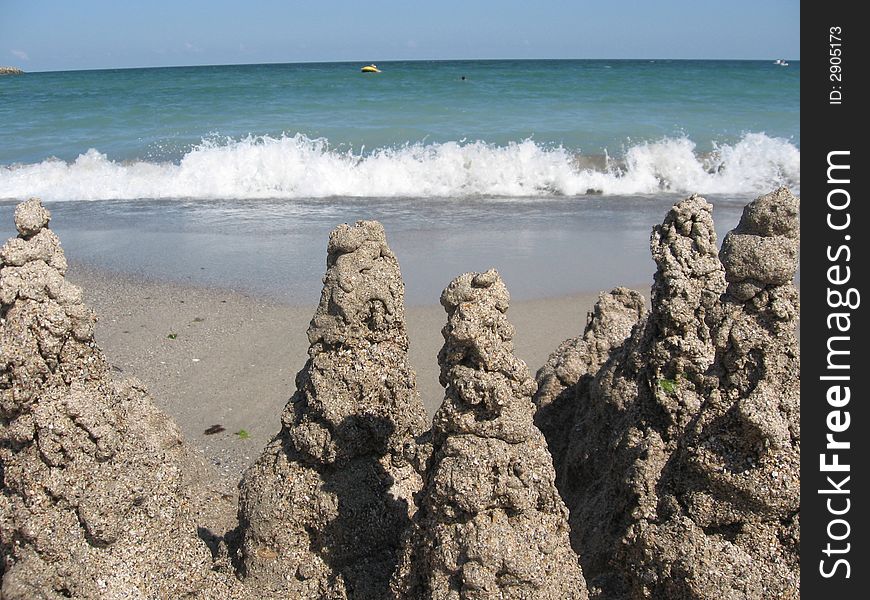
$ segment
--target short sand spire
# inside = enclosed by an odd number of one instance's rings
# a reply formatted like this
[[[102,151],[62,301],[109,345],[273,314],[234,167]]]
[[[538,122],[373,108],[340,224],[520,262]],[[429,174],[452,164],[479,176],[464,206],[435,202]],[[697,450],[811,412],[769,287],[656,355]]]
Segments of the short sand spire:
[[[69,597],[80,598],[188,597],[197,594],[229,598],[241,597],[236,579],[213,572],[210,551],[198,536],[183,478],[186,456],[177,426],[155,408],[143,387],[135,379],[118,383],[111,379],[109,366],[93,338],[95,316],[83,303],[80,289],[65,281],[66,261],[57,237],[48,227],[50,214],[36,198],[18,205],[14,219],[20,235],[0,248],[0,475],[3,492],[0,498],[1,597],[8,599]]]
[[[387,245],[383,227],[375,221],[361,221],[352,226],[341,225],[330,234],[326,272],[321,299],[309,329],[309,359],[296,378],[297,390],[284,411],[282,430],[242,479],[239,511],[241,538],[240,556],[244,580],[263,592],[298,598],[385,598],[402,536],[414,508],[412,495],[420,489],[426,446],[416,442],[425,429],[425,413],[416,391],[414,374],[407,361],[408,341],[404,317],[404,289],[397,260]]]
[[[445,398],[433,421],[434,452],[417,512],[392,587],[395,598],[409,599],[460,598],[476,599],[489,598],[587,598],[587,591],[578,561],[568,542],[567,511],[555,488],[553,466],[542,435],[533,424],[531,396],[536,387],[524,363],[513,355],[513,328],[506,317],[509,301],[507,289],[495,270],[480,273],[467,273],[454,280],[442,294],[441,301],[449,316],[443,332],[445,343],[439,355],[441,384],[446,387]]]
[[[582,335],[566,340],[549,356],[547,361],[536,373],[537,390],[533,398],[536,408],[535,423],[545,436],[558,475],[561,471],[561,464],[567,444],[573,433],[573,425],[578,408],[577,400],[591,383],[597,371],[604,363],[627,339],[635,326],[645,318],[644,297],[636,291],[619,287],[607,293],[601,293],[592,311],[588,312],[586,325]]]

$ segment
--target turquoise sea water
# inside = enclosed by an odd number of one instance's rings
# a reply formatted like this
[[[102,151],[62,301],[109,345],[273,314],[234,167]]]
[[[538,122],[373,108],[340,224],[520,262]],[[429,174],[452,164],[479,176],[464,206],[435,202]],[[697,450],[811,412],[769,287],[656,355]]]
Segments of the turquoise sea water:
[[[316,302],[329,230],[339,223],[372,218],[382,221],[402,266],[410,303],[433,303],[449,280],[461,271],[498,267],[516,298],[538,297],[646,283],[654,269],[648,250],[650,229],[681,196],[700,192],[713,202],[719,235],[735,226],[744,203],[783,184],[800,191],[799,62],[783,68],[768,61],[472,61],[383,63],[381,74],[364,75],[356,63],[229,66],[42,73],[0,79],[0,235],[13,235],[12,210],[19,199],[38,195],[48,204],[70,260],[110,271],[248,291],[293,301]]]
[[[251,65],[38,73],[0,80],[0,199],[39,193],[46,199],[237,198],[533,196],[675,192],[750,193],[781,183],[799,185],[799,61],[783,68],[768,61],[683,61],[617,60],[501,61],[383,62],[381,74],[364,74],[352,63]]]

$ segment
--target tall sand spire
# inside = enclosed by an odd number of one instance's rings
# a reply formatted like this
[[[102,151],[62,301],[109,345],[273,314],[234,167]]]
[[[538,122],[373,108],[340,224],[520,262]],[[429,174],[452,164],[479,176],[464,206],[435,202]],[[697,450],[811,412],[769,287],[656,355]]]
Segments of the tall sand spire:
[[[799,354],[794,332],[800,303],[792,282],[797,264],[799,202],[782,188],[747,205],[739,226],[728,234],[718,254],[712,219],[712,208],[704,199],[692,196],[676,204],[652,234],[651,249],[657,266],[650,314],[621,346],[616,347],[588,384],[576,387],[575,412],[559,474],[560,489],[571,511],[572,545],[580,554],[590,585],[602,597],[713,599],[744,597],[773,599],[797,597],[799,529]]]
[[[296,378],[297,390],[283,412],[281,431],[243,478],[239,512],[241,536],[240,559],[244,580],[262,590],[295,598],[386,598],[401,539],[414,508],[412,496],[423,484],[419,473],[426,458],[426,445],[417,443],[425,428],[425,413],[416,391],[414,374],[407,361],[408,341],[404,317],[404,289],[397,260],[387,245],[383,227],[375,221],[361,221],[352,226],[341,225],[330,234],[326,272],[321,299],[309,329],[309,359]]]

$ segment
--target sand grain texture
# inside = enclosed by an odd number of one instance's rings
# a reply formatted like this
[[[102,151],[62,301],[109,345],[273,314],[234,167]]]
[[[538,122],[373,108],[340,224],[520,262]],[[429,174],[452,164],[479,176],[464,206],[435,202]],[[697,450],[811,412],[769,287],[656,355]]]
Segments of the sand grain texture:
[[[587,598],[602,598],[702,600],[798,598],[800,413],[798,324],[800,297],[792,282],[799,260],[799,200],[783,188],[753,201],[718,251],[710,204],[696,195],[677,203],[652,233],[650,248],[657,267],[648,311],[640,293],[622,287],[600,296],[580,336],[563,342],[538,371],[537,384],[513,351],[518,330],[507,320],[508,290],[496,271],[460,275],[441,294],[448,317],[437,362],[444,397],[429,431],[411,362],[407,321],[416,322],[423,343],[415,352],[427,377],[432,376],[434,313],[425,307],[405,313],[402,277],[381,225],[373,220],[338,226],[330,236],[322,296],[304,342],[295,336],[301,309],[267,304],[228,293],[104,278],[93,294],[110,315],[104,337],[116,351],[111,364],[95,341],[96,321],[79,288],[67,281],[67,260],[49,224],[50,213],[34,198],[14,211],[18,235],[0,248],[0,595],[4,598]],[[519,304],[528,356],[542,356],[543,349],[581,309],[572,298]],[[238,501],[207,463],[221,464],[225,480],[249,463],[257,442],[233,430],[249,421],[255,437],[269,429],[293,358],[307,345],[308,355],[274,437],[243,477]],[[161,402],[197,441],[220,440],[221,454],[205,458],[183,441],[180,429],[136,379],[116,379],[140,371],[161,390]]]
[[[581,557],[594,597],[611,598],[721,599],[726,598],[797,598],[798,594],[800,412],[799,407],[799,351],[795,333],[800,301],[792,282],[797,265],[799,201],[783,188],[748,204],[738,227],[727,236],[717,256],[710,204],[696,196],[677,203],[651,237],[651,250],[658,267],[652,292],[652,309],[623,343],[611,347],[608,358],[590,381],[584,372],[575,382],[564,380],[562,394],[573,395],[574,415],[563,456],[557,459],[559,487],[571,511],[572,544]],[[549,368],[539,373],[542,390],[553,377]],[[596,329],[597,312],[587,331]],[[566,435],[556,429],[556,443]]]

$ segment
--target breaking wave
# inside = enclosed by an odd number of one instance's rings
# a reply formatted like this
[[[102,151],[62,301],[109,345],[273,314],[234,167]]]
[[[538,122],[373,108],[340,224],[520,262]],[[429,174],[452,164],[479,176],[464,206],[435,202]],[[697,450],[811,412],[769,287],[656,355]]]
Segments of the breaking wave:
[[[800,189],[800,150],[786,139],[769,137],[762,133],[747,133],[734,145],[719,144],[709,153],[699,154],[693,141],[687,138],[670,138],[630,145],[620,157],[587,157],[562,147],[549,147],[529,140],[503,145],[475,142],[418,143],[366,152],[333,148],[326,139],[311,139],[301,134],[280,137],[252,136],[237,140],[204,140],[176,162],[115,161],[93,148],[69,162],[51,158],[36,164],[0,166],[0,198],[14,200],[36,195],[47,201],[71,200],[196,198],[207,199],[366,197],[526,197],[598,193],[608,195],[653,194],[663,192],[729,194],[764,193],[781,184]]]

